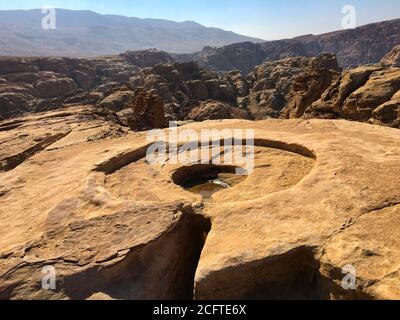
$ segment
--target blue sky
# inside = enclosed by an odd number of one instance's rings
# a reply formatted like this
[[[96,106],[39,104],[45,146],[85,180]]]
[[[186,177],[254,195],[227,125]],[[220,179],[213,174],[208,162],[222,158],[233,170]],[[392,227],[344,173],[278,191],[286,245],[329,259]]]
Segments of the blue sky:
[[[23,9],[39,8],[45,5],[49,5],[61,8],[81,10],[91,10],[101,13],[118,14],[143,18],[159,18],[179,21],[192,20],[207,26],[218,27],[235,32],[268,40],[279,39],[312,33],[317,34],[340,29],[343,16],[341,11],[344,5],[355,5],[357,16],[357,26],[378,21],[400,18],[400,0],[394,0],[0,0],[0,10]]]

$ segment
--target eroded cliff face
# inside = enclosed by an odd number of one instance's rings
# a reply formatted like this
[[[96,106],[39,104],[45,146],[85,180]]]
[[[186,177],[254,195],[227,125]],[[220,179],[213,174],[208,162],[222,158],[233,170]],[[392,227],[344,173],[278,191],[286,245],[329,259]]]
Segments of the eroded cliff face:
[[[260,121],[230,120],[187,124],[177,130],[226,129],[255,129],[255,160],[253,173],[208,198],[185,189],[185,185],[199,175],[212,174],[216,167],[197,163],[151,165],[146,160],[147,132],[136,133],[96,115],[94,106],[76,106],[0,122],[0,230],[0,299],[236,299],[291,298],[348,299],[399,299],[400,243],[398,237],[400,226],[399,164],[400,159],[399,130],[342,120],[266,120]],[[342,288],[342,267],[350,265],[356,269],[357,287],[354,291]],[[56,290],[42,289],[43,269],[47,266],[55,267]],[[222,165],[225,156],[223,146],[219,155]],[[199,143],[201,149],[209,147]],[[219,172],[229,172],[224,167]]]
[[[81,94],[94,87],[96,79],[96,68],[88,62],[75,59],[59,58],[30,59],[28,58],[0,58],[0,119],[8,118],[23,113],[41,111],[52,108],[61,107],[68,99]],[[85,98],[90,100],[90,96]]]
[[[284,59],[272,62],[267,62],[255,68],[253,72],[249,74],[248,78],[250,86],[250,94],[247,99],[249,103],[248,107],[256,119],[264,119],[268,117],[276,118],[280,117],[293,118],[298,118],[302,116],[305,110],[310,104],[318,99],[321,95],[330,85],[333,80],[339,77],[341,69],[338,66],[335,55],[331,54],[322,54],[318,56],[310,58],[301,57]]]
[[[200,52],[192,54],[178,55],[177,58],[180,61],[197,61],[201,67],[221,71],[228,71],[237,69],[246,74],[250,72],[256,66],[265,62],[301,56],[305,57],[315,56],[324,52],[329,52],[337,55],[340,66],[345,68],[358,66],[373,63],[377,63],[395,46],[400,44],[400,19],[395,20],[371,24],[354,29],[338,31],[320,35],[306,35],[292,39],[288,39],[258,43],[238,43],[218,48],[206,47]]]
[[[199,68],[196,63],[173,63],[173,59],[165,53],[153,50],[147,51],[129,52],[116,56],[103,57],[89,60],[61,58],[0,58],[0,119],[12,118],[19,115],[63,108],[69,106],[86,104],[97,106],[100,113],[117,113],[112,116],[127,125],[127,116],[134,107],[134,100],[138,99],[135,93],[140,86],[147,91],[155,90],[155,94],[161,97],[162,101],[166,106],[166,114],[169,120],[184,120],[193,108],[200,106],[201,102],[209,100],[217,100],[235,105],[238,97],[248,95],[247,83],[240,73],[234,72],[222,77],[216,73]]]
[[[371,123],[387,125],[397,128],[400,128],[400,106],[399,102],[400,92],[400,68],[398,67],[399,53],[399,46],[397,46],[382,60],[380,64],[365,66],[353,69],[347,70],[331,85],[318,101],[309,106],[304,115],[305,118],[325,117],[332,118],[341,118],[360,121],[367,121]]]
[[[127,52],[117,56],[111,56],[92,59],[50,58],[30,58],[4,57],[0,58],[0,119],[5,119],[27,113],[32,113],[61,108],[69,105],[84,104],[94,104],[105,98],[117,88],[124,88],[123,84],[144,67],[149,67],[164,62],[170,62],[174,59],[167,54],[159,51],[149,50],[150,51]]]
[[[246,77],[238,71],[232,71],[222,75],[200,68],[194,62],[188,63],[160,64],[152,68],[146,68],[131,78],[125,89],[117,88],[118,92],[108,96],[98,105],[115,110],[123,123],[127,112],[117,113],[131,104],[134,88],[142,87],[146,90],[151,90],[161,97],[165,105],[166,116],[168,120],[189,120],[202,121],[210,119],[229,119],[233,118],[252,119],[281,118],[298,118],[345,119],[372,123],[394,127],[399,127],[397,94],[398,90],[399,69],[396,65],[396,53],[398,49],[394,48],[381,63],[359,67],[342,71],[337,62],[335,55],[326,53],[313,57],[303,57],[291,58],[264,63],[258,66]],[[124,102],[126,94],[129,98]],[[110,101],[115,104],[110,106]]]

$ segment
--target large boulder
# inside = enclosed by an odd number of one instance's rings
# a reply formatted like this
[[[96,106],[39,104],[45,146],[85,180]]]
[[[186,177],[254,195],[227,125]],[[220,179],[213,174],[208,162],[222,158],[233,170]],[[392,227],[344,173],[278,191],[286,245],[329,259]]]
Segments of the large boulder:
[[[32,102],[34,97],[28,93],[24,94],[25,93],[7,92],[5,93],[0,93],[0,120],[6,119],[20,114],[33,111],[34,106]]]
[[[393,127],[400,128],[400,89],[390,100],[382,104],[373,111],[373,118],[376,119],[382,123],[387,124]]]
[[[283,111],[287,118],[299,118],[303,116],[307,108],[314,102],[320,98],[322,94],[330,85],[334,78],[338,76],[339,73],[333,72],[329,69],[311,69],[311,70],[295,77],[293,80],[290,98],[286,107]]]

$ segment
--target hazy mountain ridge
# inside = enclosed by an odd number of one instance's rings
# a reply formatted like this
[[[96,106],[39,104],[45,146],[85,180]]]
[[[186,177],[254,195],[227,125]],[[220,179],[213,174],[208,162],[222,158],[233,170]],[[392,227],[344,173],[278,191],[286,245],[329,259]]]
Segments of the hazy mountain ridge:
[[[261,40],[236,34],[232,32],[216,28],[208,28],[191,21],[179,22],[157,19],[147,19],[133,18],[115,15],[103,15],[88,11],[73,11],[61,9],[57,9],[57,30],[42,30],[41,21],[44,16],[40,9],[24,11],[20,10],[12,11],[0,11],[0,55],[17,56],[63,56],[86,57],[120,53],[129,50],[137,50],[155,48],[166,51],[179,53],[200,51],[206,45],[219,46],[246,41],[263,41]]]
[[[379,62],[394,47],[400,44],[400,19],[387,21],[365,25],[355,29],[337,31],[319,35],[307,35],[291,39],[287,39],[272,41],[261,43],[252,43],[248,42],[229,45],[218,48],[206,47],[202,51],[192,54],[178,55],[176,58],[181,61],[196,61],[203,67],[221,71],[226,71],[238,69],[245,73],[249,73],[255,66],[267,61],[283,59],[288,57],[305,56],[314,56],[324,52],[336,53],[340,66],[347,67]]]

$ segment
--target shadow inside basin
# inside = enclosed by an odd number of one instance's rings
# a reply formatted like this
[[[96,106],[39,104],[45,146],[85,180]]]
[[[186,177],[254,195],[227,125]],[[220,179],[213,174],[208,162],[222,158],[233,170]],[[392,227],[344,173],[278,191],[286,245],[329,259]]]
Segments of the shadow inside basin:
[[[203,164],[199,164],[188,167],[183,167],[179,169],[172,175],[172,179],[175,184],[179,185],[188,191],[201,195],[204,201],[211,201],[213,195],[216,193],[235,186],[243,181],[248,177],[245,175],[239,175],[237,174],[239,167],[233,166],[224,166]]]

